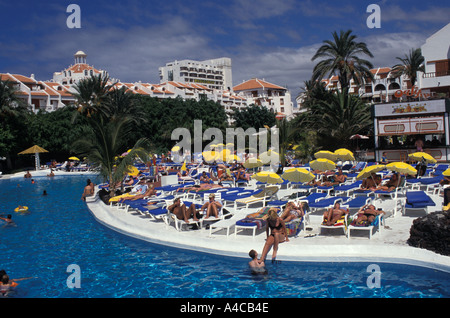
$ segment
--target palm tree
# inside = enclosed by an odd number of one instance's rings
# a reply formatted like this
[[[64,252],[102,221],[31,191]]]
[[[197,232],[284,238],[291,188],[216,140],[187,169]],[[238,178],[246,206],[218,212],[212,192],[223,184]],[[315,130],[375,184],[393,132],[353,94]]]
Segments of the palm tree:
[[[16,93],[16,89],[12,85],[12,84],[9,80],[3,81],[0,80],[0,117],[3,118],[11,116],[15,117],[19,116],[23,114],[27,111],[27,106],[25,102],[21,99],[17,97]]]
[[[134,97],[134,94],[128,90],[125,86],[120,88],[114,87],[108,91],[103,99],[103,106],[102,110],[107,111],[101,113],[107,116],[110,120],[114,120],[119,117],[126,116],[130,118],[135,123],[142,122],[146,122],[144,113],[141,107],[138,107],[137,101]]]
[[[349,94],[346,89],[342,92],[333,92],[330,97],[330,101],[320,101],[313,106],[308,117],[308,126],[316,130],[318,134],[322,137],[324,143],[333,148],[345,147],[349,146],[351,136],[358,133],[365,133],[372,128],[372,123],[369,106],[365,103],[357,96]]]
[[[109,80],[108,76],[97,75],[99,76],[92,76],[81,80],[76,84],[74,85],[75,93],[72,93],[76,99],[76,105],[78,108],[79,113],[89,117],[96,113],[100,113],[105,112],[104,105],[105,100],[108,92],[112,86],[108,84]]]
[[[120,155],[128,149],[127,141],[132,133],[132,125],[130,125],[131,119],[125,116],[112,121],[105,122],[104,117],[99,117],[95,119],[87,118],[88,125],[84,126],[83,138],[78,139],[73,145],[74,151],[80,156],[85,157],[95,168],[99,169],[99,173],[101,177],[109,182],[112,193],[115,189],[115,184],[123,179],[127,172],[130,165],[132,165],[137,156],[144,162],[148,161],[148,152],[146,149],[148,146],[148,140],[144,138],[139,139],[131,149],[127,156],[120,158]]]
[[[314,68],[312,78],[313,82],[332,75],[338,75],[342,91],[348,88],[352,79],[358,84],[362,83],[364,78],[374,78],[370,71],[373,66],[370,62],[359,57],[361,55],[366,55],[373,58],[373,54],[369,50],[364,42],[356,42],[357,35],[352,35],[352,30],[344,31],[341,30],[339,36],[336,31],[332,33],[334,41],[325,40],[323,45],[317,51],[311,59],[313,61],[319,58],[324,58]]]
[[[417,80],[417,71],[425,72],[424,62],[424,58],[421,52],[421,48],[416,49],[411,49],[408,56],[406,54],[404,58],[396,57],[403,63],[397,64],[393,66],[392,75],[395,77],[399,77],[402,75],[406,75],[410,80],[413,87]]]

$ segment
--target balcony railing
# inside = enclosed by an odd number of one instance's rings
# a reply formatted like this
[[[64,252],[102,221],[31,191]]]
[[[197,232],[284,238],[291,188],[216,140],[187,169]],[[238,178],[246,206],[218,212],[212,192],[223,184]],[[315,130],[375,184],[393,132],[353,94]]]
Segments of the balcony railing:
[[[446,70],[448,71],[433,72],[425,73],[423,74],[423,78],[432,78],[445,76],[449,76],[450,74],[450,70]]]

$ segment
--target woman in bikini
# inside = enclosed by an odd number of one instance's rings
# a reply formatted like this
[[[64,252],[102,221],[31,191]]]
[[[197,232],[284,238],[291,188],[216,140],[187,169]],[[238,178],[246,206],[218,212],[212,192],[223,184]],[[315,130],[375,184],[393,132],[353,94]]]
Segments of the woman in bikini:
[[[269,216],[267,220],[266,231],[267,239],[261,256],[260,261],[264,261],[271,247],[273,246],[272,258],[272,262],[275,262],[279,243],[285,242],[289,241],[286,228],[285,223],[278,215],[276,209],[273,208],[268,211]],[[269,228],[270,230],[270,236],[269,233]]]

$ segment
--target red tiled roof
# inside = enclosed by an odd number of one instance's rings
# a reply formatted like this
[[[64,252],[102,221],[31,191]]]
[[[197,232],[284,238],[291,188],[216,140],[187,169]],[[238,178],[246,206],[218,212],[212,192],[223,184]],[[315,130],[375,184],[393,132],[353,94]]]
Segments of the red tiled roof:
[[[81,73],[85,71],[86,70],[92,70],[96,73],[101,73],[100,71],[91,66],[87,64],[83,64],[79,63],[69,67],[69,68],[66,69],[66,71],[70,71],[69,70],[75,73]]]
[[[37,83],[37,81],[32,79],[32,78],[17,74],[10,74],[19,81],[23,83],[33,83],[33,84]]]
[[[234,91],[240,91],[256,89],[263,88],[269,88],[273,89],[286,90],[286,88],[264,81],[259,79],[254,78],[238,85],[233,88]]]

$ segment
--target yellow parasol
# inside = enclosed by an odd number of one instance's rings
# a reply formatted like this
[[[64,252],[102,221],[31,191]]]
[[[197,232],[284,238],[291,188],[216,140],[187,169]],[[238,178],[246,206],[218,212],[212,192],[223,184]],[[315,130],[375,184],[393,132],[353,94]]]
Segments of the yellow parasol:
[[[260,155],[259,158],[264,164],[270,163],[278,163],[280,160],[280,154],[272,150],[268,150]]]
[[[176,152],[180,150],[181,148],[178,146],[174,146],[171,150],[172,152]]]
[[[17,154],[20,154],[18,155],[30,154],[34,154],[35,156],[35,169],[38,170],[39,170],[40,166],[40,162],[39,153],[43,153],[48,152],[48,151],[39,146],[35,145],[31,147]]]
[[[255,158],[250,158],[242,164],[247,169],[257,168],[258,167],[263,166],[263,162],[259,159]]]
[[[292,182],[309,182],[316,178],[315,177],[311,172],[303,168],[292,168],[288,169],[283,173],[282,178]]]
[[[320,159],[320,158],[325,159],[332,160],[330,161],[334,161],[336,160],[336,156],[335,153],[332,152],[327,150],[323,150],[316,152],[314,155],[316,159]]]
[[[386,167],[385,165],[373,165],[363,169],[357,176],[356,179],[359,180],[364,179],[371,176],[372,174],[383,170],[387,168]]]
[[[403,162],[394,162],[386,165],[386,168],[389,170],[397,172],[402,174],[415,175],[417,174],[417,170],[413,167],[410,165]]]
[[[435,163],[438,161],[429,154],[424,152],[414,152],[416,153],[409,154],[408,157],[412,160],[416,161],[420,161],[423,159],[428,163]]]
[[[445,176],[450,176],[450,168],[448,169],[447,169],[444,171],[443,171],[442,175]]]
[[[128,175],[133,176],[137,176],[139,174],[139,170],[136,167],[132,166],[128,166]]]
[[[80,159],[74,156],[70,157],[69,156],[68,160],[79,161],[80,161]]]
[[[201,153],[203,157],[206,162],[212,162],[216,160],[216,158],[219,154],[219,152],[217,151],[205,151]]]
[[[324,171],[331,170],[335,169],[336,166],[334,162],[324,158],[320,158],[315,160],[314,160],[309,163],[311,168],[314,170]]]
[[[337,158],[338,158],[345,161],[345,160],[354,161],[355,159],[353,153],[349,150],[345,148],[339,148],[341,149],[337,149],[334,153],[336,157]]]
[[[267,171],[262,171],[255,174],[252,177],[252,178],[258,181],[265,183],[274,184],[283,183],[283,179],[277,174],[273,172]]]

